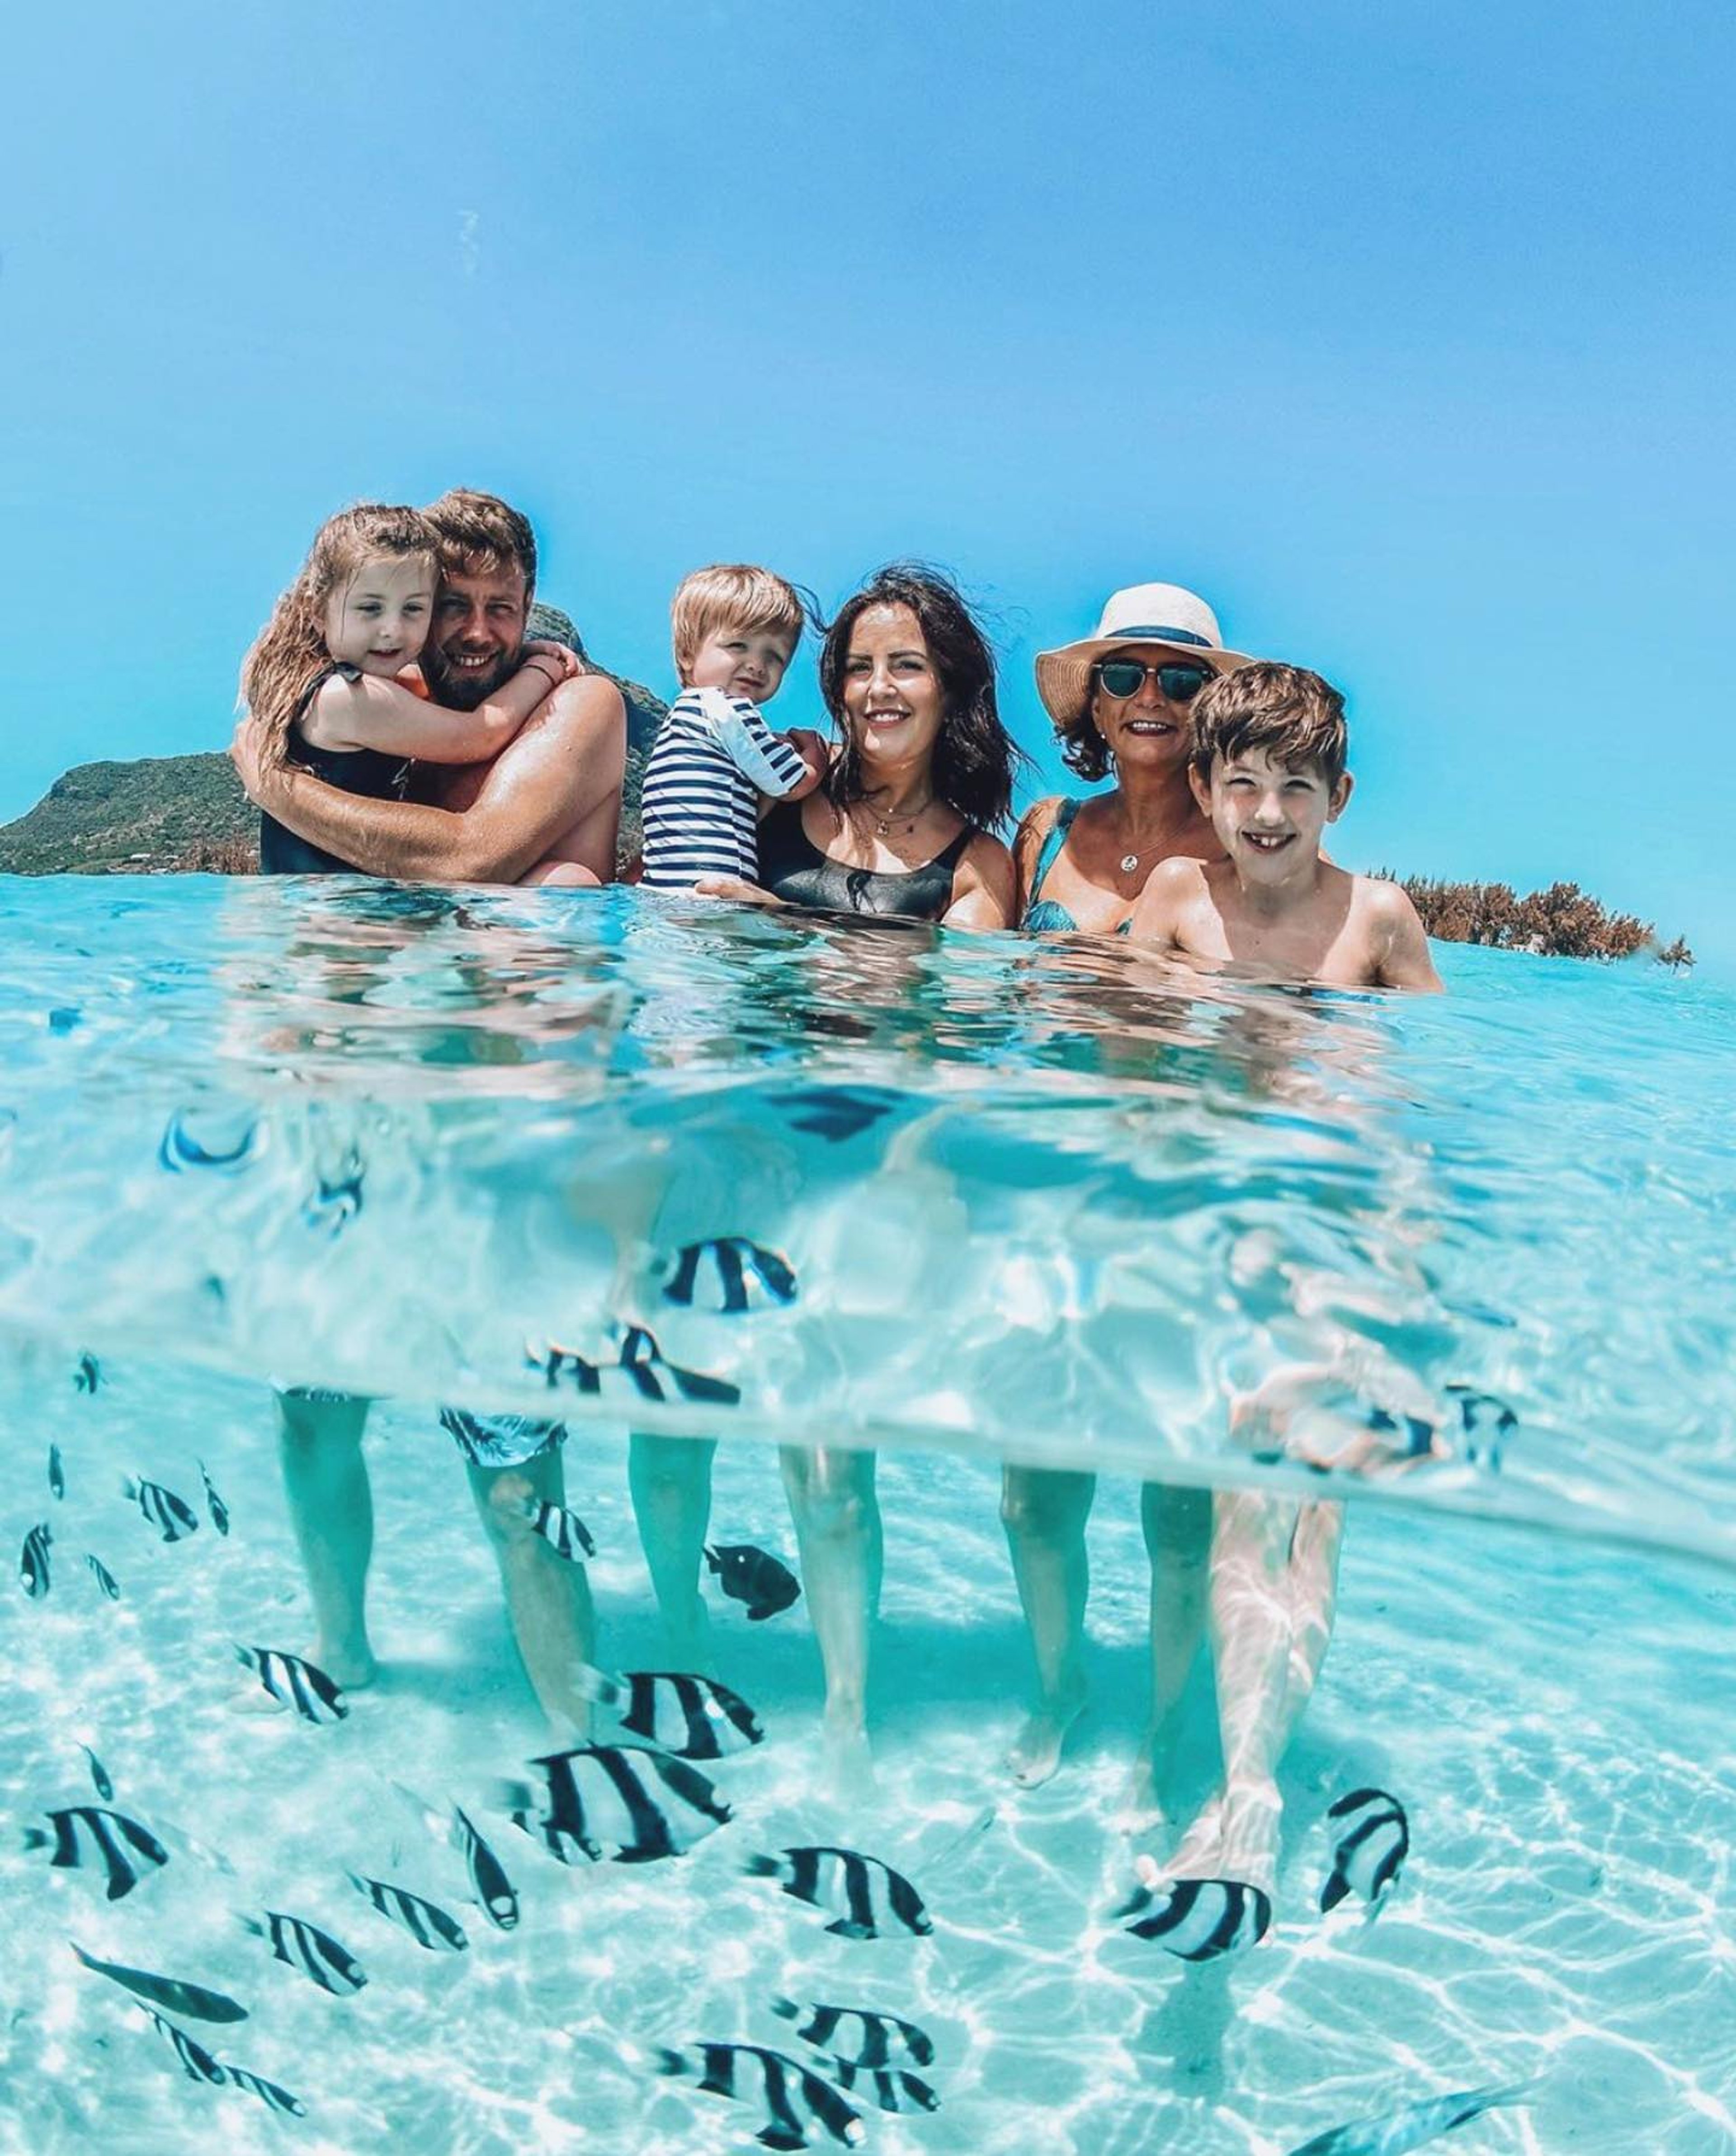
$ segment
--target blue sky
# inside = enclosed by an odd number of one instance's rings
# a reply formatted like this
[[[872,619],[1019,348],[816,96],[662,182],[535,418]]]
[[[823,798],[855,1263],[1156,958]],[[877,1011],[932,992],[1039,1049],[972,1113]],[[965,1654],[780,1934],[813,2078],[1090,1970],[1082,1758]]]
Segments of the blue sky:
[[[1336,843],[1348,864],[1537,884],[1564,876],[1736,961],[1736,850],[1727,832],[1736,550],[1736,136],[1727,122],[1736,20],[1723,7],[1281,5],[832,4],[432,5],[183,7],[32,11],[9,31],[8,126],[0,150],[0,580],[13,648],[0,732],[0,819],[23,813],[68,764],[218,746],[238,657],[325,514],[350,498],[426,499],[453,482],[492,487],[530,511],[544,540],[543,595],[570,610],[604,662],[665,686],[667,597],[685,568],[715,558],[763,559],[835,601],[889,555],[939,559],[986,603],[1006,658],[1004,709],[1050,787],[1060,775],[1029,676],[1032,650],[1088,632],[1110,588],[1160,577],[1201,589],[1239,648],[1314,664],[1349,690],[1360,791]],[[807,665],[773,711],[812,716]]]

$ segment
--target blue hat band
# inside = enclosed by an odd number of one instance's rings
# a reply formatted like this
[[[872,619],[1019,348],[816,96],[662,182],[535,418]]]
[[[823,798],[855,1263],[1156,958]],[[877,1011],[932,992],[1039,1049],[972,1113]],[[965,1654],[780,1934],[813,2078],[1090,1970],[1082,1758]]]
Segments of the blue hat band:
[[[1115,641],[1147,639],[1195,646],[1207,649],[1221,649],[1205,636],[1175,627],[1151,624],[1133,624],[1119,628],[1110,634]],[[1098,640],[1110,640],[1107,636]]]

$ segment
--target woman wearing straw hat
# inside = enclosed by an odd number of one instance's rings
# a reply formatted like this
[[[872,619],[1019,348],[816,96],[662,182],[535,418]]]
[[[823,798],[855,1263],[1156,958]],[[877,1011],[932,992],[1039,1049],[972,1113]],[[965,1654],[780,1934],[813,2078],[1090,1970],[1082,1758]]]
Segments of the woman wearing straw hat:
[[[1123,934],[1146,879],[1160,862],[1180,855],[1211,860],[1222,850],[1189,784],[1189,704],[1214,675],[1251,662],[1224,646],[1216,615],[1202,598],[1180,586],[1151,583],[1116,592],[1105,604],[1095,635],[1038,654],[1036,681],[1070,768],[1088,781],[1114,776],[1110,790],[1085,798],[1049,797],[1029,810],[1014,841],[1023,927],[1035,932]],[[1009,1755],[1014,1779],[1027,1788],[1046,1781],[1057,1768],[1068,1731],[1085,1703],[1083,1648],[1088,1570],[1084,1529],[1096,1488],[1093,1475],[1007,1466],[1004,1471],[1002,1518],[1037,1665],[1037,1701]],[[1136,1812],[1155,1812],[1180,1704],[1201,1635],[1212,1513],[1211,1493],[1152,1483],[1143,1488],[1142,1523],[1151,1566],[1152,1707],[1134,1787]]]

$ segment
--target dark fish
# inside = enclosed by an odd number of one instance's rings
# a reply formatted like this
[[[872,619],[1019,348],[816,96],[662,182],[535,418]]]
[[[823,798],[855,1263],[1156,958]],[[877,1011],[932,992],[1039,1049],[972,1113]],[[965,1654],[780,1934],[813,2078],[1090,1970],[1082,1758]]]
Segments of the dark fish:
[[[50,1527],[44,1522],[33,1527],[23,1539],[20,1563],[20,1584],[30,1599],[41,1599],[49,1593],[52,1580],[49,1552],[54,1538]]]
[[[1314,2137],[1290,2153],[1292,2156],[1402,2156],[1431,2139],[1471,2121],[1493,2107],[1529,2103],[1540,2084],[1540,2077],[1518,2083],[1459,2092],[1411,2104],[1384,2117],[1344,2124]]]
[[[788,1261],[779,1254],[740,1237],[730,1236],[685,1245],[678,1254],[673,1271],[662,1294],[668,1303],[727,1315],[746,1314],[761,1300],[785,1307],[797,1299],[797,1279]]]
[[[156,1482],[126,1477],[122,1486],[125,1496],[137,1503],[146,1521],[159,1530],[163,1542],[172,1543],[197,1531],[198,1524],[195,1513],[180,1496]]]
[[[259,1123],[250,1121],[232,1144],[211,1143],[195,1137],[187,1127],[185,1115],[179,1112],[171,1119],[159,1147],[158,1163],[168,1172],[177,1173],[196,1168],[212,1168],[228,1173],[239,1172],[264,1147],[264,1139]]]
[[[1328,1818],[1340,1823],[1334,1845],[1332,1869],[1321,1892],[1319,1906],[1323,1912],[1329,1911],[1354,1891],[1370,1904],[1371,1913],[1395,1883],[1411,1845],[1406,1809],[1396,1798],[1380,1789],[1363,1788],[1339,1799],[1329,1810]]]
[[[234,1649],[238,1661],[258,1675],[263,1689],[312,1724],[345,1719],[349,1712],[341,1689],[325,1672],[301,1658],[284,1651],[258,1646],[246,1647],[238,1644]]]
[[[112,1601],[120,1599],[120,1590],[118,1584],[100,1559],[93,1554],[87,1553],[85,1562],[98,1585],[105,1596]]]
[[[81,1744],[80,1748],[85,1753],[90,1766],[93,1784],[98,1795],[105,1804],[112,1803],[114,1790],[110,1778],[98,1757],[88,1744]]]
[[[241,2068],[227,2066],[221,2069],[222,2074],[229,2082],[257,2096],[273,2111],[300,2118],[306,2116],[306,2108],[298,2097],[279,2085]]]
[[[358,1155],[348,1153],[332,1177],[320,1176],[316,1195],[306,1201],[302,1209],[303,1217],[309,1225],[322,1229],[330,1238],[335,1239],[362,1209],[363,1165]]]
[[[169,1862],[169,1852],[155,1835],[136,1821],[116,1811],[90,1805],[78,1805],[48,1812],[53,1833],[34,1827],[25,1830],[23,1844],[26,1851],[49,1848],[51,1868],[100,1868],[105,1876],[107,1900],[117,1901],[131,1892],[147,1872]]]
[[[762,1621],[791,1606],[800,1597],[801,1587],[795,1575],[775,1556],[753,1545],[706,1546],[704,1553],[710,1570],[719,1576],[724,1594],[745,1604],[750,1621]]]
[[[497,1856],[463,1811],[454,1806],[453,1839],[464,1856],[472,1887],[479,1902],[489,1921],[502,1930],[511,1930],[520,1922],[520,1901]]]
[[[563,1863],[571,1863],[577,1854],[591,1861],[648,1861],[678,1856],[731,1818],[730,1807],[719,1800],[711,1783],[689,1764],[653,1751],[589,1744],[537,1758],[530,1763],[542,1770],[542,1787],[537,1791],[523,1784],[507,1784],[499,1794],[515,1821]]]
[[[248,2010],[230,1997],[195,1984],[102,1960],[86,1953],[74,1942],[68,1943],[84,1968],[105,1977],[149,2003],[176,2015],[218,2023],[230,2023],[248,2019]]]
[[[240,1918],[244,1928],[254,1936],[269,1941],[274,1957],[334,1996],[351,1995],[365,1987],[367,1979],[364,1971],[346,1948],[327,1933],[305,1920],[274,1911],[266,1911],[264,1924],[247,1915]]]
[[[57,1500],[64,1500],[65,1493],[65,1484],[62,1459],[58,1444],[51,1443],[49,1449],[47,1475],[49,1486],[52,1496]]]
[[[77,1007],[62,1006],[51,1009],[48,1014],[48,1022],[50,1032],[57,1035],[64,1035],[76,1029],[82,1022],[82,1014]]]
[[[794,1091],[781,1096],[791,1127],[837,1143],[860,1133],[893,1110],[897,1096],[873,1088],[827,1086]]]
[[[229,1531],[229,1516],[227,1509],[213,1485],[202,1459],[197,1463],[202,1477],[207,1508],[213,1526],[220,1536],[228,1537]]]
[[[827,1931],[847,1938],[873,1939],[894,1928],[921,1937],[935,1928],[917,1890],[907,1878],[881,1860],[835,1845],[797,1845],[750,1858],[744,1868],[749,1875],[776,1878],[785,1893],[834,1916]]]
[[[191,2079],[219,2084],[225,2077],[225,2070],[209,2051],[185,2032],[177,2028],[147,2006],[141,2010],[172,2047],[178,2063]]]
[[[862,2119],[831,2084],[784,2054],[750,2044],[700,2042],[681,2051],[660,2046],[655,2056],[656,2071],[663,2076],[692,2078],[701,2091],[764,2107],[768,2123],[754,2137],[769,2149],[796,2150],[808,2147],[808,2127],[817,2124],[832,2140],[846,2146],[858,2146],[865,2137]]]
[[[463,1952],[469,1948],[468,1938],[456,1920],[436,1905],[395,1885],[349,1872],[350,1883],[382,1915],[407,1932],[419,1945],[431,1951]]]
[[[902,2070],[861,2066],[839,2057],[832,2061],[833,2075],[840,2087],[862,2097],[882,2112],[895,2113],[915,2111],[934,2112],[940,2107],[940,2098],[931,2086],[917,2076]]]
[[[1113,1913],[1119,1919],[1150,1911],[1124,1928],[1134,1937],[1154,1942],[1180,1958],[1199,1964],[1256,1945],[1269,1928],[1272,1912],[1269,1898],[1261,1889],[1240,1881],[1214,1879],[1186,1879],[1136,1889],[1128,1902]]]
[[[931,2065],[935,2054],[932,2041],[920,2026],[883,2012],[823,2004],[804,2005],[781,1996],[771,2002],[772,2012],[796,2024],[796,2035],[817,2049],[848,2064],[874,2070],[893,2066],[900,2053],[918,2066]]]
[[[75,1368],[73,1380],[75,1390],[94,1394],[100,1383],[101,1368],[96,1358],[87,1352],[81,1353]]]
[[[524,1502],[524,1515],[530,1522],[532,1529],[560,1558],[576,1563],[596,1554],[596,1544],[586,1526],[577,1514],[550,1501],[528,1497]]]
[[[762,1743],[765,1732],[751,1708],[735,1692],[710,1677],[674,1672],[636,1671],[613,1676],[583,1666],[577,1675],[577,1687],[584,1697],[612,1710],[622,1726],[661,1751],[689,1760],[713,1760]]]

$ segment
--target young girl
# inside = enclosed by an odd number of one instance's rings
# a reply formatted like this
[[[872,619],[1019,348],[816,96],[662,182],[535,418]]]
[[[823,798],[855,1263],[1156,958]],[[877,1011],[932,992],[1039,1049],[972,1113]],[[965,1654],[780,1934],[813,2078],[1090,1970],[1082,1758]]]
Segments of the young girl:
[[[527,641],[518,670],[474,711],[448,709],[430,701],[417,666],[431,628],[438,578],[437,534],[419,512],[411,508],[361,504],[335,515],[321,527],[296,582],[281,597],[242,667],[241,697],[264,731],[267,767],[292,761],[347,792],[382,800],[404,798],[411,760],[457,765],[493,759],[555,688],[582,670],[576,655],[556,642]],[[262,811],[259,863],[264,873],[342,873],[352,865],[305,840]],[[589,871],[558,857],[559,848],[521,879],[527,885],[594,883]]]

